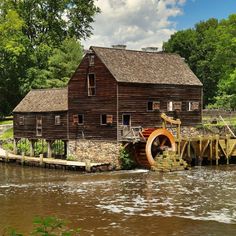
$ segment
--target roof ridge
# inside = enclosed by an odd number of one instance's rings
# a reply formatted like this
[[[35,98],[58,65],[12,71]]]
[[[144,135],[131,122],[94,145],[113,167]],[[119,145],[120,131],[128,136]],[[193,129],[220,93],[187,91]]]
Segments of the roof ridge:
[[[162,54],[171,55],[176,55],[181,57],[178,53],[174,53],[162,51],[154,51],[156,52],[150,51],[143,51],[141,48],[140,50],[136,49],[127,49],[115,48],[111,47],[97,46],[90,46],[90,48],[92,48],[93,50],[93,48],[112,50],[116,50],[132,52],[140,52],[146,54],[146,53],[149,54],[160,54],[164,55]]]
[[[68,86],[61,88],[46,88],[34,89],[29,90],[31,91],[44,91],[57,90],[64,90],[68,89]]]

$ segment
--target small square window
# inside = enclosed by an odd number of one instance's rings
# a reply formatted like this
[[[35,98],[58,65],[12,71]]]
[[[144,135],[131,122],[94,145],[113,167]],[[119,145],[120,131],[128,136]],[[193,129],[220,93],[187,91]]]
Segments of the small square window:
[[[102,114],[101,117],[101,125],[111,125],[113,122],[113,115]]]
[[[123,114],[122,117],[122,124],[126,126],[130,126],[131,124],[131,115],[127,114]]]
[[[148,104],[148,111],[156,111],[160,110],[160,102],[158,101],[149,101]]]
[[[61,123],[61,119],[60,115],[56,115],[55,118],[55,125],[60,125]]]
[[[188,102],[187,105],[187,111],[195,111],[199,110],[199,102]]]
[[[174,110],[181,111],[182,109],[182,102],[177,102],[177,101],[173,103],[173,106]]]
[[[22,126],[25,124],[25,120],[24,116],[20,116],[19,119],[19,125]]]

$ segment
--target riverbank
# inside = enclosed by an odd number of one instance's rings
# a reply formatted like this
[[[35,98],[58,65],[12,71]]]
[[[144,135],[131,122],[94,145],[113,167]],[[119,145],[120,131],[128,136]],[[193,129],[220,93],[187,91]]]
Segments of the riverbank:
[[[4,149],[0,148],[0,161],[3,162],[12,162],[17,163],[23,165],[38,167],[53,169],[58,169],[69,170],[87,172],[109,171],[113,170],[113,168],[110,163],[96,163],[89,161],[84,162],[74,161],[63,160],[50,158],[44,158],[42,154],[40,157],[33,157],[25,156],[24,154],[20,155],[15,155],[4,150]]]

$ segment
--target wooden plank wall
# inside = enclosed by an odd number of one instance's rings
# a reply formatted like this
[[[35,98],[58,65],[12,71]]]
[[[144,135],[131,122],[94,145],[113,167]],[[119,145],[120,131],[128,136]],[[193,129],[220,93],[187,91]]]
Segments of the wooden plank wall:
[[[161,124],[160,115],[163,111],[169,116],[175,117],[175,112],[167,112],[167,101],[182,101],[182,111],[179,112],[178,115],[181,120],[183,125],[195,125],[201,123],[202,96],[202,88],[197,86],[184,86],[162,85],[138,84],[123,83],[119,83],[119,123],[122,124],[122,114],[131,114],[131,126],[153,127]],[[160,111],[147,111],[147,105],[148,101],[160,101]],[[198,111],[187,111],[187,105],[189,101],[199,101],[200,106]]]
[[[14,113],[13,119],[14,131],[14,138],[20,138],[37,139],[37,138],[41,139],[54,140],[59,139],[66,140],[68,139],[67,134],[67,112],[51,112],[49,113]],[[42,136],[36,136],[36,116],[42,116]],[[60,125],[55,125],[55,117],[56,115],[60,115],[60,119],[61,123]],[[24,125],[20,125],[19,120],[23,115],[24,117]]]
[[[87,54],[83,59],[80,65],[73,76],[69,82],[68,87],[69,118],[69,138],[74,139],[78,137],[82,137],[90,139],[116,140],[117,134],[117,128],[116,130],[117,122],[117,110],[116,106],[117,102],[117,95],[116,91],[117,87],[117,83],[111,74],[100,60],[99,58],[95,56],[94,61],[94,66],[89,66],[89,57]],[[87,85],[87,77],[88,73],[94,73],[96,81],[96,96],[88,96]],[[113,125],[100,125],[100,118],[102,114],[107,114],[113,116]],[[84,125],[77,125],[73,123],[73,115],[78,114],[84,114]]]

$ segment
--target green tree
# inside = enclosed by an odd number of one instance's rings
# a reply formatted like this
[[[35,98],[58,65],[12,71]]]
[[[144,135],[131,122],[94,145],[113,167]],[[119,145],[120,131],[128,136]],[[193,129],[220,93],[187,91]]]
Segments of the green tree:
[[[92,33],[92,29],[91,25],[94,15],[100,11],[95,5],[93,0],[27,0],[23,1],[19,0],[1,0],[0,3],[0,115],[4,115],[8,114],[31,88],[55,87],[64,86],[68,78],[71,74],[71,70],[76,67],[65,55],[67,47],[71,49],[73,42],[75,47],[75,53],[70,52],[70,56],[74,56],[74,64],[79,63],[82,51],[78,47],[78,40],[89,37]],[[64,66],[65,72],[59,70],[58,66]],[[57,61],[61,65],[56,65]]]

